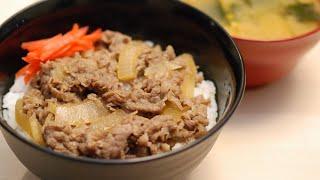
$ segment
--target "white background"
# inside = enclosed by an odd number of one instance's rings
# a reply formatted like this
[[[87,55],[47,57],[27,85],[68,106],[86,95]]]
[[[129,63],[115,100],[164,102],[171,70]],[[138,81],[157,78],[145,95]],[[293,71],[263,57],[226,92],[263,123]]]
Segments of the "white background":
[[[271,85],[253,90],[247,91],[246,95],[239,108],[230,121],[223,130],[217,142],[211,152],[194,172],[188,180],[196,180],[198,179],[207,180],[287,180],[320,179],[320,42],[318,45],[305,56],[297,68],[287,77]],[[17,179],[30,180],[38,179],[28,171],[17,159],[7,145],[1,133],[0,135],[0,179],[8,179],[13,180]],[[35,1],[36,0],[0,0],[0,23],[19,9]]]

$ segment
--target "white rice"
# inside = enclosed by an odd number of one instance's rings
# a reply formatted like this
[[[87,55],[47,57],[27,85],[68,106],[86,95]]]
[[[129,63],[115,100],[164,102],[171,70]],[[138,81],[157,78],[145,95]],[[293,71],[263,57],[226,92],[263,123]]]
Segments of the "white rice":
[[[152,41],[148,40],[144,42],[149,46],[152,47],[154,46],[154,43]]]
[[[27,136],[22,129],[18,126],[16,121],[15,118],[15,105],[17,100],[23,97],[23,96],[27,89],[27,86],[25,85],[23,77],[18,77],[20,78],[15,79],[14,85],[10,88],[9,92],[3,97],[3,107],[2,105],[3,111],[3,116],[4,120],[6,120],[9,126],[14,129],[21,135],[27,138]]]
[[[216,124],[216,120],[218,115],[217,110],[217,105],[215,97],[216,93],[216,89],[214,84],[212,81],[208,80],[204,80],[200,83],[199,83],[195,89],[194,94],[194,96],[198,96],[201,95],[206,99],[210,99],[211,104],[209,106],[207,109],[207,117],[209,121],[209,123],[206,127],[206,128],[208,131]]]
[[[23,96],[27,89],[27,87],[24,82],[23,77],[20,77],[15,80],[14,84],[10,89],[8,93],[4,96],[3,101],[3,116],[5,120],[6,120],[9,126],[10,126],[17,131],[17,132],[25,137],[27,137],[17,124],[15,118],[15,105],[17,100],[23,97]],[[196,86],[194,93],[195,96],[202,95],[206,99],[210,99],[211,103],[207,110],[207,115],[209,122],[208,126],[205,128],[209,131],[216,123],[217,115],[218,117],[217,110],[217,106],[215,98],[216,90],[215,86],[213,82],[208,80],[204,80]],[[178,149],[184,145],[185,144],[179,143],[178,143],[171,149],[175,150]]]

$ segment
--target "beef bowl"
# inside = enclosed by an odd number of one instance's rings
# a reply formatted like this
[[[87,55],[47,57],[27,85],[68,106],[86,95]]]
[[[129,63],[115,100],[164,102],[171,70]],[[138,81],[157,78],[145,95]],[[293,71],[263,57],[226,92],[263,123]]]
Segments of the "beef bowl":
[[[245,89],[245,72],[241,56],[234,43],[220,25],[199,11],[178,1],[160,0],[132,0],[128,1],[78,0],[73,1],[53,0],[35,4],[19,12],[2,24],[0,28],[0,50],[1,130],[10,148],[21,162],[33,173],[43,179],[91,179],[95,178],[114,179],[184,179],[205,157],[213,146],[224,125],[230,118],[240,102]],[[21,89],[27,89],[17,101]]]

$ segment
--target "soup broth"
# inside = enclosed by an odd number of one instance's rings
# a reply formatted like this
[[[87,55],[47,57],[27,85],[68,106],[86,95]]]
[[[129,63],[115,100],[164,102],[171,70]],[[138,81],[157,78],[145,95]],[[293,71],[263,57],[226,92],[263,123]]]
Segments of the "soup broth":
[[[290,38],[298,36],[316,29],[320,24],[320,1],[316,0],[182,0],[203,11],[223,25],[232,36],[246,39],[265,40],[276,40]]]

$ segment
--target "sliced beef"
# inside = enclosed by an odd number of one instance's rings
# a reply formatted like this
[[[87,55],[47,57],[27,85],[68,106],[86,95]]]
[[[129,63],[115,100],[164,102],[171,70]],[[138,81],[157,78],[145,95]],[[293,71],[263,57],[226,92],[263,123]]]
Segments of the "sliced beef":
[[[104,32],[102,39],[103,42],[107,44],[108,48],[111,52],[114,52],[119,53],[123,45],[127,44],[132,40],[131,37],[128,36],[121,33],[108,30]]]
[[[109,130],[104,131],[96,130],[91,130],[90,125],[74,128],[69,125],[61,125],[61,123],[54,123],[54,121],[44,127],[44,136],[49,147],[56,151],[77,156],[80,155],[98,158],[112,159],[117,158],[126,158],[127,154],[132,157],[133,155],[142,156],[146,156],[171,150],[172,144],[170,146],[169,142],[173,142],[180,141],[184,142],[192,138],[194,132],[186,129],[185,130],[183,121],[176,121],[171,116],[161,115],[156,116],[151,119],[145,118],[141,116],[133,115],[122,123]],[[130,142],[131,148],[129,145]]]
[[[206,134],[207,132],[205,128],[208,124],[207,112],[207,108],[210,102],[209,100],[205,100],[202,96],[198,96],[196,97],[188,100],[183,103],[188,107],[189,107],[189,110],[184,113],[183,112],[182,118],[185,123],[185,128],[191,131],[195,131],[195,137],[197,138],[202,136]]]
[[[137,64],[138,77],[131,81],[123,82],[117,78],[117,71],[118,57],[122,47],[132,41],[131,37],[117,32],[105,31],[102,38],[95,50],[79,53],[71,57],[67,57],[42,64],[40,72],[33,80],[28,91],[23,98],[24,111],[31,117],[34,113],[42,126],[44,138],[47,146],[58,152],[78,156],[86,156],[95,158],[120,159],[145,156],[170,151],[177,142],[185,143],[202,136],[207,132],[205,128],[208,124],[207,109],[209,102],[201,96],[190,99],[181,99],[181,86],[184,76],[182,69],[186,66],[183,61],[177,60],[173,47],[169,46],[163,51],[160,46],[146,46],[139,58]],[[105,108],[111,113],[120,109],[126,114],[120,121],[109,128],[95,128],[95,122],[85,119],[79,125],[75,125],[74,120],[59,121],[58,114],[55,119],[55,107],[61,105],[72,105],[86,101],[93,101]],[[183,111],[181,119],[176,119],[171,115],[161,114],[168,101]],[[200,74],[197,78],[198,83],[204,79]],[[101,116],[99,121],[106,120],[107,116]]]

